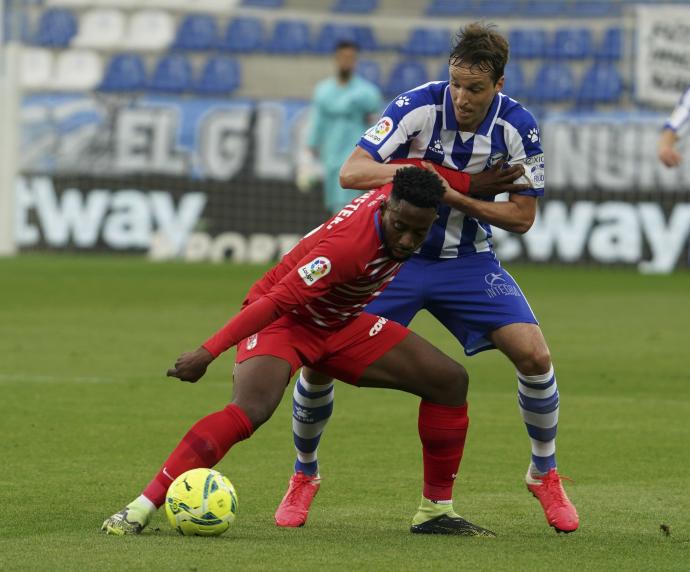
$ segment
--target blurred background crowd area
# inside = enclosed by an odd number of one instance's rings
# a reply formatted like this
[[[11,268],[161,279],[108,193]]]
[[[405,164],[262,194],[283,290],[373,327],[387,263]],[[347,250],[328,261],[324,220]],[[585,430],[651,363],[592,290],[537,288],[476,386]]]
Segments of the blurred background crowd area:
[[[322,0],[4,0],[0,10],[7,66],[0,65],[1,118],[7,126],[0,135],[0,216],[5,212],[5,244],[16,250],[120,251],[195,260],[267,262],[276,258],[329,215],[319,183],[302,193],[298,187],[315,85],[334,73],[333,49],[344,39],[360,46],[357,72],[381,87],[384,103],[427,81],[446,79],[449,47],[458,28],[478,19],[494,23],[511,45],[503,92],[523,103],[537,118],[546,160],[546,194],[532,231],[518,238],[497,228],[494,237],[501,260],[634,265],[647,272],[665,272],[690,265],[690,168],[688,136],[680,139],[677,152],[687,158],[671,169],[656,157],[661,126],[690,83],[690,3],[589,0]]]
[[[635,104],[632,60],[634,49],[632,2],[617,0],[426,0],[417,3],[391,0],[67,0],[24,1],[24,9],[14,19],[13,28],[27,47],[22,55],[21,82],[24,89],[32,92],[90,90],[113,93],[147,92],[265,98],[274,96],[308,99],[316,82],[331,72],[330,56],[338,40],[354,40],[362,49],[358,72],[378,85],[388,99],[423,82],[447,78],[447,53],[452,36],[460,24],[477,18],[495,22],[511,43],[511,60],[506,72],[506,93],[535,107],[580,108],[630,107]]]

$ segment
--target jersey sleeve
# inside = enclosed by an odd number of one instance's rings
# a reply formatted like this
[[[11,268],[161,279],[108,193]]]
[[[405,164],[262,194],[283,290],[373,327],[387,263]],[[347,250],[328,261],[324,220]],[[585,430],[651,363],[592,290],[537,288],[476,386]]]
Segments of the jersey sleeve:
[[[435,105],[429,103],[424,97],[423,93],[412,91],[401,95],[388,105],[377,123],[368,129],[359,141],[358,146],[365,150],[378,162],[385,162],[398,148],[414,138],[421,130],[425,122],[429,120],[429,106],[433,107],[435,115]]]
[[[544,195],[544,155],[541,143],[541,134],[534,117],[530,112],[521,107],[517,107],[507,118],[510,122],[504,126],[505,141],[508,151],[507,161],[512,165],[523,165],[525,174],[513,183],[518,184],[529,184],[531,188],[516,194],[539,197]]]
[[[679,134],[686,132],[688,130],[690,115],[690,89],[688,89],[682,97],[680,101],[667,120],[664,125],[664,129],[669,129]]]

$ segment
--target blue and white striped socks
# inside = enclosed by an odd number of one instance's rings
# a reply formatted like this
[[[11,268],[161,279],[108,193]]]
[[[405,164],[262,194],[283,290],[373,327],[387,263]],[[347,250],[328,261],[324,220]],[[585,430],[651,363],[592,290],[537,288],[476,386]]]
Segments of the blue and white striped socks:
[[[295,384],[293,394],[293,418],[292,422],[294,443],[297,454],[295,465],[295,472],[302,472],[307,475],[318,475],[317,450],[321,436],[332,413],[333,407],[334,386],[333,381],[326,385],[315,385],[308,383],[301,373]]]
[[[552,468],[556,468],[555,443],[559,411],[559,396],[553,366],[546,374],[527,376],[518,371],[518,401],[521,413],[531,441],[532,455],[532,466],[538,473],[545,474]]]

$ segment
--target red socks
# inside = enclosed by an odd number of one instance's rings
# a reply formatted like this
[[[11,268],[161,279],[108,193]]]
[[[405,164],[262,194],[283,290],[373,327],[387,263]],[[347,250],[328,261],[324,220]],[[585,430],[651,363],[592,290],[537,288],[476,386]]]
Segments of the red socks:
[[[467,404],[460,406],[445,406],[422,401],[419,408],[418,429],[423,448],[424,478],[423,496],[432,501],[451,500],[454,481],[459,469],[469,422],[467,414]]]
[[[186,434],[168,458],[159,472],[142,493],[158,508],[164,503],[167,490],[172,481],[181,474],[191,469],[203,467],[212,467],[220,461],[234,444],[251,436],[253,432],[253,426],[244,412],[237,405],[231,404],[222,410],[211,414],[198,421]]]

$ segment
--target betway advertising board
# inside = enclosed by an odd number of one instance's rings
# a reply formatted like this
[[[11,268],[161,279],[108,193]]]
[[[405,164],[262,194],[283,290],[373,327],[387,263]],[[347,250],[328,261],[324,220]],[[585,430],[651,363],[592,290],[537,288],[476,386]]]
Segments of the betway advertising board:
[[[23,112],[22,174],[17,185],[16,236],[20,248],[133,251],[149,253],[153,257],[179,256],[189,260],[270,262],[290,248],[301,236],[325,220],[320,189],[301,194],[293,184],[309,111],[305,102],[189,101],[151,97],[129,102],[71,98],[38,98],[26,101]],[[690,233],[690,153],[686,143],[682,150],[688,158],[679,169],[666,169],[654,156],[662,115],[592,115],[552,115],[540,121],[546,160],[546,192],[533,228],[521,237],[496,230],[496,249],[503,260],[637,265],[642,271],[663,272],[688,265],[688,237]]]

